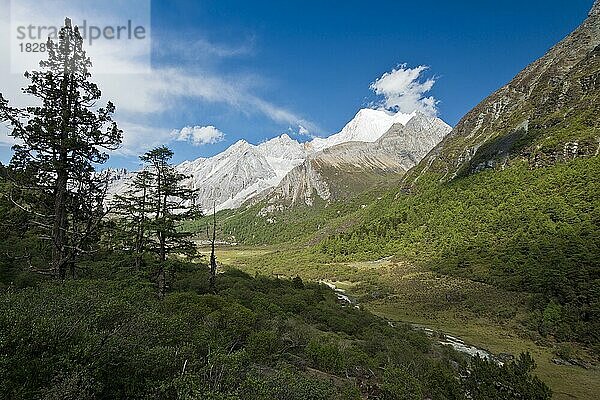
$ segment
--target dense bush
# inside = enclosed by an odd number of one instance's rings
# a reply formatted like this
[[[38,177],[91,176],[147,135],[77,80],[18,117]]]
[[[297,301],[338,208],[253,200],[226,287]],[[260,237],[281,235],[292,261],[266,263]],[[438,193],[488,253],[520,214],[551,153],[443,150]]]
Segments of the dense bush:
[[[472,395],[474,399],[513,399],[517,393],[521,398],[531,400],[540,400],[552,398],[549,390],[537,377],[533,376],[523,379],[523,377],[528,375],[535,367],[535,363],[529,354],[521,354],[517,360],[498,369],[491,367],[490,363],[478,357],[474,358],[471,372],[464,382],[465,387]]]
[[[252,278],[238,270],[219,275],[216,295],[198,282],[207,279],[205,267],[180,263],[171,273],[174,280],[171,291],[162,301],[157,298],[149,278],[132,274],[127,280],[117,274],[111,279],[86,279],[62,282],[48,281],[20,289],[10,285],[0,293],[0,399],[96,399],[100,398],[157,399],[352,399],[384,393],[386,398],[465,399],[468,394],[458,380],[469,367],[464,357],[433,344],[423,334],[403,325],[395,327],[367,312],[339,304],[333,292],[326,287],[295,280]],[[489,374],[503,373],[497,365],[490,363],[484,365]],[[527,369],[513,380],[532,379]],[[94,263],[88,263],[88,272],[93,276]]]

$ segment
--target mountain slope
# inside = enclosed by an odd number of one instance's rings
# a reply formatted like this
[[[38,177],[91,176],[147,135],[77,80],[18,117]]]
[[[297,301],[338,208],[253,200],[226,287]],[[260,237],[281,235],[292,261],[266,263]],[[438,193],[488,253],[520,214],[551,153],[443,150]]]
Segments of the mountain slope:
[[[300,143],[285,134],[256,146],[243,141],[238,142],[225,151],[209,159],[200,159],[183,163],[177,167],[180,172],[191,177],[187,182],[190,187],[198,190],[198,203],[205,209],[210,209],[214,200],[218,209],[234,209],[249,201],[257,201],[270,193],[294,168],[299,166],[314,153],[344,143],[351,141],[360,146],[377,140],[395,123],[408,122],[415,114],[390,113],[382,110],[362,109],[355,116],[340,132],[327,138],[316,138],[306,143]],[[323,196],[327,196],[323,191]]]
[[[405,177],[404,184],[411,190],[395,189],[354,216],[359,221],[344,232],[331,235],[320,243],[318,252],[336,259],[375,259],[391,255],[441,272],[501,286],[506,289],[531,293],[531,312],[520,320],[522,324],[551,340],[585,342],[600,352],[600,245],[600,159],[597,154],[600,134],[600,5],[598,0],[586,21],[574,32],[522,72],[509,84],[490,96],[465,116],[458,126]]]
[[[176,168],[180,172],[191,177],[187,182],[188,186],[198,191],[198,202],[204,209],[211,209],[213,200],[218,205],[218,209],[236,208],[251,198],[273,187],[295,166],[303,162],[306,156],[306,152],[303,145],[292,139],[287,135],[283,135],[256,146],[252,145],[245,141],[239,141],[223,152],[209,159],[199,159],[182,163]]]
[[[316,138],[307,144],[308,149],[313,152],[318,152],[336,145],[349,142],[373,142],[377,140],[395,124],[399,124],[406,125],[410,119],[414,117],[417,113],[406,114],[401,112],[394,114],[383,110],[365,109],[361,109],[349,123],[338,133],[326,138]]]
[[[289,172],[269,197],[269,204],[300,204],[313,205],[315,196],[325,200],[348,198],[372,187],[385,180],[388,175],[399,176],[417,164],[452,128],[438,118],[428,117],[420,113],[414,113],[410,120],[405,123],[394,123],[388,130],[376,140],[370,143],[348,142],[329,147],[308,156],[307,160]]]
[[[388,131],[373,143],[361,144],[354,142],[344,143],[324,150],[313,157],[321,163],[340,169],[351,169],[363,170],[367,169],[399,172],[406,171],[418,163],[452,128],[438,118],[431,118],[417,112],[406,124],[396,123],[391,126]]]
[[[600,161],[596,139],[600,135],[598,33],[600,3],[596,2],[589,18],[570,36],[517,76],[513,82],[485,100],[465,117],[458,126],[404,178],[411,191],[398,186],[384,194],[372,194],[345,202],[336,202],[327,207],[295,207],[285,212],[257,216],[257,210],[223,221],[224,233],[234,235],[237,241],[249,243],[282,242],[315,244],[313,257],[325,263],[356,260],[370,261],[394,255],[398,260],[446,274],[455,275],[525,293],[531,298],[530,311],[521,316],[497,316],[501,320],[517,318],[523,329],[548,341],[574,341],[586,343],[600,354],[600,179]],[[517,92],[512,86],[518,82],[528,85],[529,90]],[[312,196],[315,202],[321,201],[321,196]]]
[[[600,142],[599,124],[597,116],[600,112],[600,7],[597,1],[588,17],[580,27],[520,73],[509,83],[488,97],[467,114],[452,131],[407,178],[407,182],[413,182],[424,172],[429,170],[443,174],[442,180],[446,180],[485,169],[503,167],[511,159],[522,157],[539,166],[575,157],[597,154]]]

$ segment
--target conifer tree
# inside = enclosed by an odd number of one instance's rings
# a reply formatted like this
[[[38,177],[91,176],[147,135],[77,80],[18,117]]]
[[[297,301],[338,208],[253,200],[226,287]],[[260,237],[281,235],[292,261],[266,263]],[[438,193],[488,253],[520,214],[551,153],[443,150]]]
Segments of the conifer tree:
[[[98,228],[103,215],[102,206],[106,184],[94,171],[94,165],[106,162],[108,158],[106,151],[117,149],[122,139],[122,133],[111,119],[116,107],[110,102],[101,109],[95,105],[102,95],[97,85],[90,81],[91,60],[83,49],[83,40],[77,27],[72,26],[70,20],[66,18],[64,27],[60,30],[57,43],[47,40],[48,59],[40,62],[40,70],[24,73],[30,83],[22,92],[37,98],[39,105],[31,106],[22,109],[10,107],[7,101],[0,95],[0,120],[8,121],[11,127],[11,135],[20,142],[13,147],[14,153],[10,166],[16,170],[33,171],[34,180],[26,185],[18,185],[23,190],[37,191],[47,202],[50,198],[51,206],[47,208],[42,200],[26,206],[38,219],[37,224],[48,232],[44,236],[52,242],[52,272],[57,278],[65,279],[68,268],[74,275],[74,266],[78,255],[87,250]]]
[[[137,173],[128,190],[124,195],[116,197],[113,204],[114,212],[122,218],[121,226],[125,227],[126,234],[134,244],[133,249],[136,260],[136,266],[141,267],[144,254],[154,254],[158,262],[157,280],[158,292],[159,297],[163,297],[166,290],[166,262],[169,254],[178,254],[192,256],[196,254],[196,246],[189,238],[190,234],[181,229],[181,222],[199,216],[199,212],[195,205],[195,191],[183,186],[182,181],[187,177],[182,174],[178,173],[170,163],[173,153],[169,148],[162,146],[151,150],[140,157],[144,165],[143,169]]]
[[[131,249],[133,253],[135,262],[135,269],[140,270],[143,268],[144,256],[147,250],[149,211],[150,213],[149,202],[150,189],[152,182],[152,176],[148,170],[140,170],[135,176],[129,184],[127,189],[124,194],[115,196],[112,203],[112,212],[118,216],[117,229],[122,246]]]

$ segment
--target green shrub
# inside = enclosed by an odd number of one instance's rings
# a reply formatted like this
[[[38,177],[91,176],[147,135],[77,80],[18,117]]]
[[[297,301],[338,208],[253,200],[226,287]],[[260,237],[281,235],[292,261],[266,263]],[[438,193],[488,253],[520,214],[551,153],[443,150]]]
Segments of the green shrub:
[[[383,378],[382,392],[384,400],[421,400],[423,397],[421,385],[418,380],[413,377],[403,369],[395,368],[388,368],[385,372]]]

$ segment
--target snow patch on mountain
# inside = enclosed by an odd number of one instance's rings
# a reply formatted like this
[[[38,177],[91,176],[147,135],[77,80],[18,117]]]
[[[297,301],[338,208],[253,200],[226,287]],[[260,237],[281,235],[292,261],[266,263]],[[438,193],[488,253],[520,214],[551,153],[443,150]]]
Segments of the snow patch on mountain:
[[[283,205],[305,204],[312,207],[317,196],[326,201],[340,198],[354,192],[353,190],[347,190],[350,183],[344,184],[342,193],[336,193],[335,187],[339,187],[345,176],[353,178],[353,173],[359,172],[381,174],[401,174],[413,167],[453,129],[441,119],[418,112],[404,124],[399,122],[393,124],[388,131],[372,142],[347,141],[309,155],[304,163],[290,171],[276,188],[271,191],[267,201],[268,205],[261,210],[261,214],[267,214],[273,210],[277,210]]]
[[[205,209],[211,209],[214,201],[218,210],[238,207],[248,200],[277,185],[286,174],[296,166],[301,164],[307,156],[303,145],[284,134],[258,145],[253,145],[244,140],[240,140],[223,152],[211,158],[200,158],[196,160],[183,162],[175,168],[180,172],[189,177],[184,183],[189,187],[198,191],[197,198],[197,203]]]

